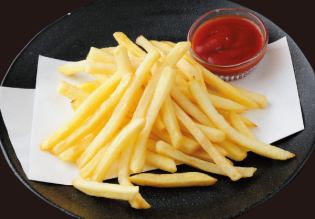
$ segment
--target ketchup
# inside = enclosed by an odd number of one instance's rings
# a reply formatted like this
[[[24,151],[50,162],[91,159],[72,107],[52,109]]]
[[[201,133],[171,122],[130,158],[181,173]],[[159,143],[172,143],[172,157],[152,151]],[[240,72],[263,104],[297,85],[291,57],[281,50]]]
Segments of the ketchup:
[[[207,21],[197,28],[192,38],[192,49],[199,57],[210,64],[221,65],[232,65],[241,63],[253,57],[260,52],[264,45],[264,38],[259,28],[255,23],[244,17],[236,15],[224,15]]]

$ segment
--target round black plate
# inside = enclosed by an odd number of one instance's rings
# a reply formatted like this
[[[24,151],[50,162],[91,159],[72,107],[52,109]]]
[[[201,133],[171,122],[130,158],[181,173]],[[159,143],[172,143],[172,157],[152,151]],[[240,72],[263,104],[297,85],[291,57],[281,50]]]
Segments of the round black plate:
[[[277,26],[267,19],[261,16],[265,22],[270,32],[270,42],[274,41],[282,37],[287,36],[294,66],[305,123],[305,130],[275,144],[296,153],[296,158],[289,161],[280,162],[267,159],[251,154],[242,165],[252,165],[258,167],[257,174],[252,178],[233,183],[227,179],[219,177],[219,182],[212,187],[173,189],[165,189],[141,188],[141,193],[152,205],[152,209],[140,211],[130,208],[128,203],[86,196],[69,186],[64,186],[28,181],[16,157],[1,116],[0,124],[2,149],[12,169],[25,186],[49,203],[71,215],[87,218],[144,218],[148,217],[157,218],[171,217],[176,218],[212,218],[233,217],[241,214],[250,208],[270,198],[291,181],[300,170],[312,151],[314,142],[315,119],[315,80],[313,70],[301,51],[290,37]],[[21,52],[11,66],[3,82],[4,86],[27,88],[35,88],[37,62],[39,54],[50,57],[67,60],[79,60],[84,58],[91,46],[100,47],[116,45],[111,33],[117,31],[122,31],[128,34],[132,39],[141,34],[151,39],[160,39],[176,41],[185,40],[187,31],[192,23],[198,16],[211,9],[225,7],[242,7],[231,2],[214,0],[208,1],[197,0],[167,1],[158,0],[152,1],[129,0],[96,1],[89,5],[63,17],[37,35]],[[187,166],[180,169],[189,169]]]

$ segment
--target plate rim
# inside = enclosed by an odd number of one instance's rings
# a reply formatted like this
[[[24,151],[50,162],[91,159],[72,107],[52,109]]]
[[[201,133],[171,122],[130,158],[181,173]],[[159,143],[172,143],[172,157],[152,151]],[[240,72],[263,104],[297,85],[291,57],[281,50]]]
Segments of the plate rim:
[[[7,163],[14,174],[25,187],[42,200],[49,204],[51,206],[72,217],[77,218],[82,218],[52,201],[37,190],[32,186],[29,179],[23,178],[13,163],[14,155],[20,165],[20,163],[15,152],[11,141],[5,124],[2,115],[1,108],[0,110],[0,126],[2,122],[5,133],[3,133],[9,140],[10,145],[13,149],[13,157],[7,153],[3,145],[3,135],[0,136],[0,147],[3,154]],[[315,140],[314,140],[307,154],[301,163],[287,179],[281,183],[282,184],[274,189],[274,190],[267,194],[261,199],[244,208],[232,215],[224,216],[221,218],[235,218],[243,215],[250,210],[264,203],[269,200],[276,195],[287,186],[300,174],[306,163],[309,159],[313,152],[315,147]],[[95,0],[90,2],[63,15],[45,26],[30,39],[26,44],[18,53],[14,58],[10,64],[6,72],[1,80],[0,85],[2,88],[7,76],[10,72],[15,63],[34,40],[35,40],[43,33],[52,27],[68,17],[80,11],[85,9],[90,6],[97,3],[99,1]],[[231,2],[237,5],[250,10],[266,19],[279,30],[285,33],[288,41],[291,41],[293,46],[295,46],[303,56],[309,65],[314,75],[315,74],[314,70],[312,66],[303,52],[298,45],[290,35],[280,27],[267,17],[247,7],[229,0],[224,0],[227,2]],[[33,182],[44,184],[50,184],[48,183],[35,181]],[[21,170],[25,173],[23,169]]]

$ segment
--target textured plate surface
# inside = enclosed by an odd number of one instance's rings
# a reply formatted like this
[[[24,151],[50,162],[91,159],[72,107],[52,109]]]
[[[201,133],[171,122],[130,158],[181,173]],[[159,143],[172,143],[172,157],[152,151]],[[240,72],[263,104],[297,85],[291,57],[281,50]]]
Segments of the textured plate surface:
[[[270,43],[282,37],[287,36],[294,66],[306,129],[275,144],[296,153],[297,158],[284,162],[274,161],[256,156],[251,154],[242,165],[252,165],[258,167],[257,174],[252,178],[233,183],[226,179],[219,177],[219,181],[216,186],[201,188],[163,189],[141,188],[142,195],[153,205],[152,209],[144,211],[137,211],[130,208],[128,203],[86,196],[69,186],[62,186],[28,181],[16,157],[1,116],[0,127],[0,136],[2,149],[12,169],[25,185],[39,196],[51,204],[71,215],[86,218],[162,218],[166,217],[179,218],[219,218],[233,217],[241,214],[250,208],[266,200],[275,194],[294,178],[309,156],[313,148],[315,125],[315,80],[313,70],[301,51],[290,37],[277,26],[267,19],[261,16],[265,22],[270,32]],[[27,88],[35,88],[37,61],[39,54],[50,57],[67,60],[79,60],[84,58],[91,46],[100,47],[116,45],[111,33],[117,31],[122,31],[128,34],[132,39],[141,34],[151,39],[160,39],[176,41],[185,40],[187,31],[192,23],[198,16],[211,9],[225,7],[242,7],[233,3],[220,0],[203,1],[199,0],[164,1],[160,0],[148,1],[110,0],[106,1],[97,1],[70,14],[65,16],[46,28],[33,39],[18,56],[10,68],[6,77],[3,82],[4,86]],[[189,167],[180,167],[179,170],[189,170]]]

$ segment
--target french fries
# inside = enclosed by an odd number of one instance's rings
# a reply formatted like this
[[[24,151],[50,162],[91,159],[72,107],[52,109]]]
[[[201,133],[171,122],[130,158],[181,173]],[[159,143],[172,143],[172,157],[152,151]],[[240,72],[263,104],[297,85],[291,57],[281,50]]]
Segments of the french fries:
[[[73,62],[65,64],[59,67],[58,70],[60,72],[67,76],[69,76],[73,75],[77,73],[84,72],[86,69],[86,65],[87,61],[86,60],[82,60],[82,61]]]
[[[213,123],[223,131],[224,131],[229,138],[237,143],[243,147],[253,152],[258,154],[272,159],[281,160],[286,160],[294,157],[294,154],[280,148],[260,142],[257,140],[249,138],[243,135],[238,132],[227,123],[225,119],[218,113],[211,103],[207,97],[206,91],[200,86],[196,80],[190,81],[191,92],[204,112],[206,113]]]
[[[139,191],[139,187],[135,186],[125,186],[114,184],[105,183],[101,183],[90,181],[85,180],[78,178],[73,181],[73,186],[79,190],[89,195],[99,197],[103,197],[112,199],[127,200],[132,200],[136,195]]]
[[[172,144],[173,145],[177,148],[181,146],[179,145],[182,145],[183,137],[182,133],[181,133],[179,125],[173,108],[172,102],[170,97],[168,96],[165,101],[163,105],[161,110],[163,121],[166,127],[166,129],[169,134]]]
[[[184,154],[184,153],[177,150],[170,145],[162,141],[158,141],[156,147],[157,152],[161,153],[187,165],[191,166],[204,171],[211,173],[228,176],[219,166],[219,165],[202,160],[199,159],[189,155]],[[254,173],[256,170],[256,168],[235,167],[242,177],[251,177]],[[230,162],[227,163],[231,164]]]
[[[253,134],[249,128],[247,127],[245,123],[239,115],[235,113],[231,112],[230,115],[230,119],[232,126],[242,134],[249,138],[255,139],[254,135]]]
[[[263,95],[247,90],[243,88],[238,87],[239,92],[248,98],[252,100],[259,105],[260,108],[264,108],[266,107],[268,103],[267,98]]]
[[[86,61],[90,62],[103,63],[115,63],[115,59],[113,55],[110,52],[93,47],[91,47],[89,52],[86,58]]]
[[[186,173],[164,174],[141,173],[130,177],[131,182],[132,182],[138,185],[156,187],[164,188],[181,187],[204,186],[208,186],[213,185],[218,181],[214,178],[205,174],[197,172],[186,172]]]
[[[173,173],[177,171],[176,165],[174,161],[175,160],[173,160],[166,156],[149,151],[146,151],[146,156],[145,154],[146,159],[146,163],[152,166],[165,171]]]
[[[128,201],[133,209],[146,209],[152,206],[140,195],[139,187],[132,184],[156,187],[212,186],[218,180],[203,173],[195,172],[177,173],[177,165],[184,164],[205,172],[229,177],[232,181],[252,177],[256,171],[256,167],[244,167],[234,166],[233,161],[243,161],[251,152],[277,160],[285,160],[294,157],[293,153],[261,142],[256,139],[251,129],[258,126],[242,114],[248,110],[267,107],[267,99],[264,95],[231,85],[210,72],[193,59],[189,52],[190,42],[175,43],[168,41],[159,41],[149,40],[142,36],[136,37],[136,44],[122,32],[113,33],[118,45],[114,47],[96,48],[92,47],[84,60],[64,64],[57,69],[67,77],[79,73],[87,73],[95,79],[75,86],[66,82],[61,82],[58,92],[69,99],[69,103],[74,110],[72,117],[42,143],[39,148],[56,156],[61,160],[75,164],[79,169],[79,178],[73,180],[73,186],[84,193],[94,196]],[[148,166],[168,172],[167,174],[142,173]],[[102,183],[114,173],[118,177],[118,184]]]
[[[70,99],[71,100],[76,100],[82,102],[88,97],[88,93],[85,92],[79,89],[79,88],[64,81],[62,81],[59,86],[58,89],[58,93]]]
[[[121,32],[117,32],[113,34],[114,37],[119,44],[123,46],[136,56],[139,57],[144,57],[146,54],[143,50],[131,41],[124,33]]]
[[[219,91],[219,92],[233,100],[250,108],[258,108],[258,105],[253,101],[247,97],[243,96],[238,89],[220,79],[219,77],[210,72],[206,69],[202,67],[203,71],[202,71],[205,82],[210,86]]]
[[[133,144],[126,149],[125,153],[122,153],[120,157],[119,166],[118,177],[118,181],[120,185],[128,186],[132,186],[132,184],[129,179],[129,163],[131,158],[132,152],[133,147],[131,147],[132,145]],[[151,205],[143,198],[139,192],[138,192],[136,196],[131,200],[129,200],[130,205],[134,208],[137,209],[147,209],[151,207]]]
[[[99,131],[108,119],[119,100],[124,93],[128,86],[131,78],[131,75],[125,75],[121,82],[113,92],[110,97],[101,104],[95,113],[91,116],[90,117],[87,122],[78,128],[73,132],[60,144],[56,146],[52,149],[52,151],[56,151],[56,153],[58,153],[56,148],[59,148],[59,151],[67,148],[76,142],[81,138],[83,137],[94,130],[97,130],[97,134]]]
[[[100,148],[114,136],[117,131],[127,115],[128,109],[131,105],[132,101],[132,98],[137,92],[141,87],[145,79],[149,73],[150,69],[158,58],[159,57],[157,53],[149,53],[139,67],[135,73],[135,78],[130,86],[125,93],[116,107],[115,110],[107,123],[88,147],[80,158],[80,162],[82,166],[92,158]]]
[[[234,166],[229,162],[228,162],[226,158],[220,154],[213,144],[209,141],[203,133],[194,122],[178,105],[174,104],[175,105],[175,109],[176,115],[180,121],[186,128],[190,130],[191,133],[201,146],[209,155],[214,162],[221,168],[223,172],[227,174],[231,179],[231,180],[235,181],[241,178],[240,174]]]
[[[142,171],[144,165],[145,159],[144,152],[145,154],[146,145],[154,123],[164,100],[168,95],[172,84],[174,80],[176,71],[172,68],[168,67],[162,71],[161,76],[159,80],[157,85],[148,110],[146,118],[146,123],[144,128],[138,137],[138,138],[134,152],[131,162],[130,168],[134,173]]]
[[[80,107],[74,114],[70,121],[63,126],[58,130],[49,138],[44,142],[42,143],[41,148],[43,150],[48,150],[57,144],[62,140],[71,134],[71,132],[81,125],[91,113],[93,113],[100,104],[110,95],[117,85],[121,79],[120,75],[113,75],[110,80],[109,80],[98,88],[95,92],[88,97]]]
[[[142,119],[136,119],[127,125],[117,136],[113,141],[107,148],[104,154],[104,155],[96,168],[96,169],[92,178],[93,180],[98,181],[100,182],[104,180],[109,169],[112,164],[119,156],[120,152],[124,150],[128,145],[128,143],[133,141],[140,132],[144,124],[144,120]]]

